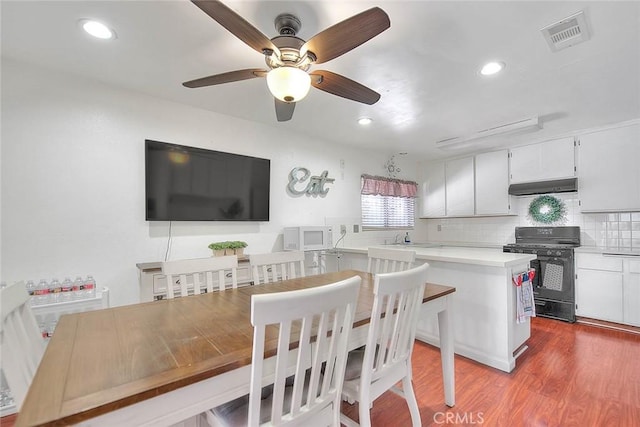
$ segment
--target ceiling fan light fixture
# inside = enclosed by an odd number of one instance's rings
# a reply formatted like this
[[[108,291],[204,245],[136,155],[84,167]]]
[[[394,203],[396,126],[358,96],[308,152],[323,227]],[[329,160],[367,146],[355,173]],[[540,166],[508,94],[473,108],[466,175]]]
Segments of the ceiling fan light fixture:
[[[267,74],[267,84],[269,89],[273,96],[282,101],[287,102],[297,102],[303,99],[309,92],[311,84],[311,79],[308,73],[296,67],[285,66],[271,69]]]
[[[100,22],[94,20],[86,19],[82,19],[79,23],[83,30],[92,36],[96,38],[107,40],[116,38],[114,31],[104,24]]]
[[[489,62],[484,65],[481,70],[480,73],[485,76],[492,75],[496,74],[503,70],[505,66],[505,62]]]

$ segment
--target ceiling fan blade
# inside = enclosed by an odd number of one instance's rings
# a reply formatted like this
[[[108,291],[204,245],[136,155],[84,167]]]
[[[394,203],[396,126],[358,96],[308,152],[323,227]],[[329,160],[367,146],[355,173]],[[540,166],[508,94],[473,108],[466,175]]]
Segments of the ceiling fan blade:
[[[390,20],[387,14],[381,8],[375,7],[338,23],[330,27],[319,33],[306,42],[301,49],[301,53],[312,52],[317,58],[315,62],[318,64],[331,60],[351,50],[376,36],[390,27]]]
[[[316,70],[311,73],[311,84],[316,88],[334,95],[366,104],[371,105],[377,102],[380,98],[380,94],[359,83],[338,74],[324,70]]]
[[[266,76],[267,71],[262,69],[243,69],[214,75],[189,81],[183,83],[183,86],[190,88],[196,88],[227,83]]]
[[[275,109],[278,122],[287,121],[292,118],[295,107],[295,102],[290,103],[284,102],[274,97],[275,103]]]
[[[221,2],[216,0],[190,0],[199,8],[242,41],[255,50],[266,55],[270,54],[268,51],[276,52],[279,56],[279,49],[272,43],[270,39],[251,24],[227,6]]]

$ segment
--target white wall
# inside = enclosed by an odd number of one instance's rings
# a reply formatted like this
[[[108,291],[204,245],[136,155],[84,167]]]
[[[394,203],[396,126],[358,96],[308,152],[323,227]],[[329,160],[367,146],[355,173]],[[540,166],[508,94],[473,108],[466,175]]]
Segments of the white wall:
[[[4,59],[2,65],[1,252],[0,272],[4,281],[48,279],[92,274],[100,285],[110,287],[112,306],[138,302],[138,281],[136,263],[164,260],[168,247],[169,222],[148,222],[144,220],[144,139],[150,139],[262,157],[271,158],[271,221],[261,223],[173,222],[169,259],[209,256],[208,243],[219,240],[244,240],[248,242],[247,253],[280,250],[282,227],[289,225],[331,224],[345,221],[358,222],[360,215],[359,187],[361,173],[382,174],[387,155],[352,149],[302,135],[284,138],[274,119],[274,126],[265,126],[162,100]],[[290,197],[285,190],[289,171],[296,166],[307,167],[314,175],[326,170],[336,180],[325,197]]]

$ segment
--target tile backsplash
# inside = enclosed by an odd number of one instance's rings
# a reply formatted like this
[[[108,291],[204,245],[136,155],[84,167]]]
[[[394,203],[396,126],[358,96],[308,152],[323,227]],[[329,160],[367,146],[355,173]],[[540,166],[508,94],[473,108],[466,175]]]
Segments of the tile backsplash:
[[[584,232],[588,231],[593,237],[595,246],[611,249],[624,250],[640,250],[640,212],[621,213],[584,214]]]
[[[450,218],[419,220],[427,223],[427,241],[448,243],[465,244],[500,245],[516,241],[514,232],[516,226],[542,226],[546,225],[534,221],[528,214],[529,204],[538,196],[528,196],[524,197],[514,197],[512,210],[516,215],[493,217]],[[559,226],[581,226],[581,245],[586,246],[592,246],[622,250],[640,250],[640,212],[589,214],[580,213],[577,194],[573,193],[553,194],[565,203],[566,213],[564,220],[554,225]]]

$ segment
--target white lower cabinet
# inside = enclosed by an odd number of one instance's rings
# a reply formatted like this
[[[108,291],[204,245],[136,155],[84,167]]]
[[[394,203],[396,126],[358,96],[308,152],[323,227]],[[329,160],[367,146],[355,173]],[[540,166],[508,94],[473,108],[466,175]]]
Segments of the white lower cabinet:
[[[629,259],[631,260],[627,260],[628,268],[624,289],[624,322],[636,326],[640,326],[640,259],[636,260]]]
[[[630,257],[585,253],[577,253],[576,258],[576,269],[577,273],[576,288],[576,315],[601,320],[640,326],[640,260]]]

